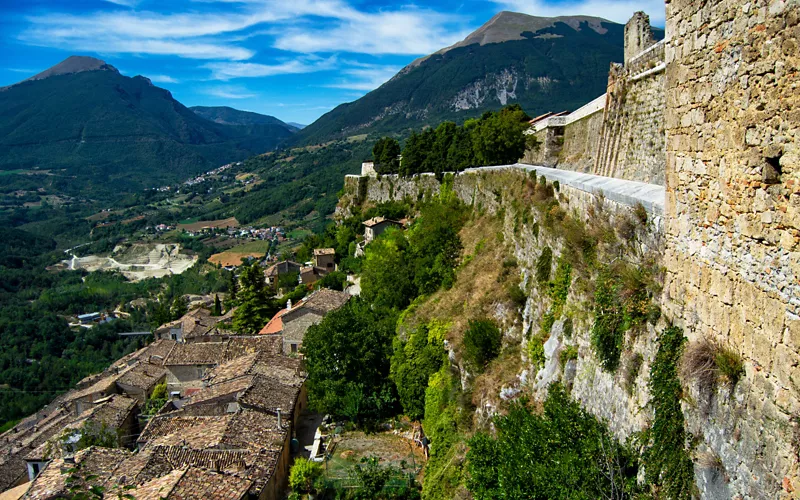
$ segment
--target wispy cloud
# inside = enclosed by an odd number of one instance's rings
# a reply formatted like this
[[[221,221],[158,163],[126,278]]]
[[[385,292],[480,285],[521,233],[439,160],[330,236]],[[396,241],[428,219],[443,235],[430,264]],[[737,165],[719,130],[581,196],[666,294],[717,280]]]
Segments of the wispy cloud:
[[[650,17],[654,24],[663,26],[665,18],[665,6],[663,0],[569,0],[558,2],[549,2],[542,0],[492,0],[507,9],[528,14],[545,17],[552,17],[568,15],[584,15],[600,17],[623,24],[628,21],[635,11],[645,11]]]
[[[407,8],[399,11],[382,11],[375,13],[352,12],[337,17],[338,21],[334,25],[315,28],[307,26],[289,27],[276,36],[275,47],[284,50],[306,53],[322,53],[347,52],[369,54],[391,54],[416,55],[429,53],[456,42],[466,36],[467,32],[454,32],[449,26],[460,18],[439,13],[428,9]]]
[[[8,71],[19,73],[28,73],[32,74],[37,73],[37,70],[30,69],[24,68],[6,68],[7,72]]]
[[[344,69],[340,72],[346,76],[340,80],[331,84],[324,85],[327,87],[366,91],[370,91],[376,89],[394,76],[401,68],[393,66],[383,66],[359,64],[358,67]]]
[[[285,74],[296,74],[309,73],[333,69],[336,65],[336,57],[322,58],[299,58],[275,64],[267,64],[236,62],[227,62],[209,63],[204,66],[212,71],[212,79],[227,80],[235,78],[258,77],[264,77]]]
[[[257,97],[257,94],[241,86],[218,86],[205,89],[205,94],[215,97],[226,99],[245,99]]]
[[[168,83],[175,84],[180,83],[180,80],[167,75],[153,74],[155,75],[146,75],[152,82],[161,83]]]
[[[139,4],[141,0],[105,0],[106,2],[122,6],[129,7],[133,7]]]
[[[454,34],[450,24],[459,18],[431,10],[411,7],[373,12],[362,11],[342,0],[244,0],[230,3],[236,6],[223,14],[207,5],[195,2],[202,9],[182,12],[162,13],[144,10],[102,10],[79,15],[57,12],[28,16],[29,25],[17,36],[21,41],[34,45],[81,51],[96,51],[99,47],[106,53],[173,55],[186,58],[240,61],[252,58],[256,52],[242,44],[250,37],[260,35],[273,36],[275,48],[304,54],[346,52],[376,54],[426,54],[460,39],[464,33]],[[112,0],[118,5],[131,5],[137,0]]]

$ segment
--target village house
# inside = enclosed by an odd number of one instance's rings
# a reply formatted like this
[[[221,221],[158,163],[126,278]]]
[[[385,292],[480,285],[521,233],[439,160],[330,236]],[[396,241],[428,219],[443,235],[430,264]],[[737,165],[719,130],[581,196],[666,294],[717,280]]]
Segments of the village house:
[[[273,287],[277,286],[279,277],[287,274],[298,273],[300,272],[301,265],[292,261],[285,260],[276,263],[272,265],[265,270],[265,277],[267,285]]]
[[[365,227],[364,240],[365,244],[368,244],[378,237],[387,229],[391,227],[403,227],[400,222],[378,216],[367,220],[363,224]]]
[[[299,282],[300,284],[309,285],[314,284],[328,274],[328,271],[324,268],[313,266],[305,266],[300,269]]]
[[[203,388],[202,378],[213,368],[223,361],[227,345],[223,342],[200,342],[196,343],[177,343],[165,361],[167,388],[169,392],[184,392]]]
[[[154,335],[156,339],[170,339],[182,343],[222,341],[232,334],[228,328],[235,309],[231,309],[225,315],[216,317],[207,309],[201,307],[190,311],[179,319],[165,324],[155,330]]]
[[[256,499],[269,500],[281,498],[287,484],[291,456],[290,443],[298,417],[305,410],[307,403],[301,360],[281,355],[282,345],[280,337],[234,337],[224,342],[178,343],[172,340],[160,340],[118,361],[103,373],[83,380],[79,389],[58,398],[42,410],[3,434],[0,443],[0,478],[3,491],[20,484],[18,488],[7,493],[15,498],[50,499],[68,497],[70,487],[62,470],[79,465],[82,473],[96,476],[93,482],[114,495],[127,485],[137,500],[208,498],[224,500]],[[191,385],[193,390],[184,390],[178,406],[168,402],[147,424],[140,435],[137,418],[142,397],[159,378],[162,369],[166,377],[182,387]],[[81,450],[73,448],[86,422],[95,423],[118,435],[122,446],[137,445],[136,454],[124,449],[91,447]],[[118,394],[112,391],[128,389],[134,393]]]
[[[263,335],[281,335],[283,342],[283,351],[286,355],[299,353],[302,342],[306,332],[310,326],[319,323],[328,313],[341,307],[350,299],[350,295],[344,292],[321,288],[311,294],[293,307],[290,302],[286,308],[278,312],[258,334]]]
[[[313,266],[319,268],[323,269],[328,273],[332,272],[336,270],[335,257],[335,250],[332,248],[322,248],[313,250]]]

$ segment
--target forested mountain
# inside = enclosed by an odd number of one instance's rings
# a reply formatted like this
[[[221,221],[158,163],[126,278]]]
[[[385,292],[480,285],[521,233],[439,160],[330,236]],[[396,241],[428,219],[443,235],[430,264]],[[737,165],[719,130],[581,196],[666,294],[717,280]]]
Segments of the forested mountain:
[[[331,138],[369,132],[396,132],[410,127],[419,128],[424,125],[435,125],[444,120],[461,121],[512,103],[518,103],[532,116],[551,110],[574,110],[606,91],[609,63],[623,59],[623,26],[603,19],[584,16],[545,18],[502,11],[461,42],[413,62],[382,86],[356,101],[340,105],[298,133],[293,140],[299,143],[322,142]]]
[[[219,165],[269,151],[294,133],[295,129],[277,120],[273,123],[256,123],[245,126],[216,123],[198,115],[175,100],[167,90],[155,86],[143,76],[127,77],[102,61],[85,57],[73,57],[30,79],[0,90],[0,170],[37,169],[50,170],[60,179],[58,189],[70,193],[93,194],[113,184],[115,192],[123,192],[175,181]]]
[[[288,128],[293,130],[299,128],[284,122],[272,116],[246,111],[239,110],[225,106],[194,106],[189,108],[196,114],[201,117],[219,124],[230,125],[270,125]]]

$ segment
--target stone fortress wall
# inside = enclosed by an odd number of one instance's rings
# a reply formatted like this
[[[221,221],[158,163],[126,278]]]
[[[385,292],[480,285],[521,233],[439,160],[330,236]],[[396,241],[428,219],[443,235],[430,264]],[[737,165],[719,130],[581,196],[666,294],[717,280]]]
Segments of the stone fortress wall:
[[[533,132],[540,144],[536,150],[527,151],[523,161],[527,163],[655,184],[664,185],[665,156],[664,113],[665,107],[664,42],[654,42],[648,16],[639,11],[625,26],[625,63],[612,65],[606,94],[588,104],[589,110],[582,108],[568,115],[548,118],[534,125]]]
[[[713,339],[739,352],[744,357],[746,373],[733,394],[718,393],[703,416],[698,408],[686,404],[687,421],[700,442],[700,451],[707,450],[720,458],[727,478],[726,489],[708,498],[796,498],[800,401],[800,148],[800,23],[800,0],[715,1],[673,0],[667,2],[666,89],[666,204],[667,236],[665,264],[668,271],[663,300],[666,316],[684,329],[690,340]]]
[[[692,435],[696,485],[703,499],[800,498],[800,245],[800,0],[667,0],[666,41],[652,44],[645,16],[634,16],[626,30],[626,66],[612,66],[604,106],[590,105],[577,117],[557,116],[535,126],[543,147],[526,155],[525,162],[559,168],[554,172],[536,167],[540,175],[575,174],[566,170],[643,182],[664,189],[663,222],[654,226],[653,237],[665,236],[661,247],[666,275],[661,302],[665,320],[682,328],[690,344],[709,339],[742,355],[745,373],[733,389],[725,383],[707,394],[696,381],[686,380],[683,408],[687,429]],[[597,381],[581,385],[579,376],[574,396],[622,437],[647,427],[650,418],[646,380],[639,381],[630,399],[601,371],[588,371]],[[352,198],[377,202],[437,192],[439,184],[432,175],[405,180],[387,176],[369,179],[351,176],[344,183]],[[468,202],[478,196],[490,201],[496,191],[489,169],[479,169],[484,173],[455,176],[453,188]],[[562,193],[572,200],[569,209],[580,210],[598,196],[561,180]],[[647,332],[640,347],[646,365],[653,354],[655,331]]]

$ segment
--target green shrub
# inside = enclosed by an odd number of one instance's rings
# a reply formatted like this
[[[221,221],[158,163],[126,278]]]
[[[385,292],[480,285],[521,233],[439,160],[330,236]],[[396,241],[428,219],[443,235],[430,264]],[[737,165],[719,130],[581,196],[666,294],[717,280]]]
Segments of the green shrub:
[[[594,314],[595,318],[591,333],[591,343],[603,366],[608,371],[615,371],[618,366],[623,345],[624,335],[623,323],[624,319],[617,297],[617,290],[619,286],[614,277],[607,269],[603,269],[598,275],[595,292]]]
[[[536,278],[539,283],[544,284],[549,280],[552,266],[553,253],[550,247],[544,247],[536,263]]]
[[[572,317],[568,316],[564,319],[563,334],[566,339],[571,339],[573,334],[574,326]]]
[[[573,360],[577,360],[578,356],[578,350],[577,346],[573,345],[569,345],[564,347],[564,349],[560,351],[559,356],[559,362],[562,368],[565,366],[568,361]]]
[[[566,301],[571,283],[571,275],[572,267],[565,259],[559,259],[554,279],[550,283],[549,294],[553,301],[553,307],[555,316],[560,316],[560,311],[566,303]]]
[[[302,457],[298,457],[291,468],[289,478],[289,485],[294,492],[311,492],[317,479],[321,477],[323,473],[323,469],[321,464]]]
[[[502,340],[502,334],[496,325],[493,321],[484,319],[485,320],[470,320],[468,328],[464,335],[463,345],[464,351],[464,358],[473,368],[479,372],[483,371],[486,365],[499,354]]]
[[[544,351],[544,338],[540,335],[535,335],[530,338],[528,342],[528,357],[531,365],[536,368],[539,369],[543,368],[546,362],[546,357]]]
[[[721,375],[724,378],[732,384],[730,385],[735,385],[743,374],[744,370],[742,357],[734,351],[724,347],[720,349],[715,358],[715,364]]]
[[[605,426],[571,399],[562,384],[550,385],[543,412],[536,412],[526,406],[526,401],[513,404],[507,414],[495,418],[496,438],[485,432],[478,433],[470,440],[467,454],[468,488],[476,500],[514,499],[549,500],[590,500],[609,497],[609,492],[616,492],[615,498],[635,498],[644,493],[636,481],[638,467],[635,455],[613,439]]]
[[[541,319],[540,326],[540,335],[545,338],[549,336],[553,325],[555,322],[555,316],[552,311],[548,311],[543,314]]]

